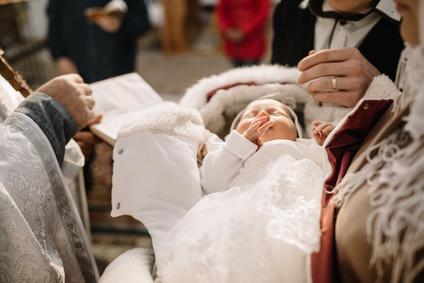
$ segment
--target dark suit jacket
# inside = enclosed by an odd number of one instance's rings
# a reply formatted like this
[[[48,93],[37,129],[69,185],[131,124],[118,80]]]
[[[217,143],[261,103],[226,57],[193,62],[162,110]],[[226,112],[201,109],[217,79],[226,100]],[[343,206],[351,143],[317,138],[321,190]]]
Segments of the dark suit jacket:
[[[282,0],[277,6],[274,13],[273,22],[273,32],[274,30],[271,63],[292,66],[296,66],[300,60],[307,56],[309,51],[314,49],[315,29],[316,16],[308,9],[303,9],[298,6],[303,0]],[[371,30],[358,48],[362,55],[382,73],[387,75],[393,80],[395,80],[398,62],[402,51],[404,48],[404,44],[399,32],[400,24],[383,16],[376,25]]]

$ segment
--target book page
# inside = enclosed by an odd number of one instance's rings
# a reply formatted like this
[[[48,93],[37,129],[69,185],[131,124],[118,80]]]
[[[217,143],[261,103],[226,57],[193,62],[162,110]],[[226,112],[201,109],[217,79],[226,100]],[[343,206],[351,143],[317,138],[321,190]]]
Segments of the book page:
[[[95,113],[103,115],[102,120],[99,124],[91,125],[91,131],[112,145],[117,137],[119,131],[121,127],[129,123],[131,119],[131,112],[136,112],[148,106],[162,101],[162,99],[137,73],[131,73],[91,84],[93,91],[93,96],[96,102],[94,109]]]

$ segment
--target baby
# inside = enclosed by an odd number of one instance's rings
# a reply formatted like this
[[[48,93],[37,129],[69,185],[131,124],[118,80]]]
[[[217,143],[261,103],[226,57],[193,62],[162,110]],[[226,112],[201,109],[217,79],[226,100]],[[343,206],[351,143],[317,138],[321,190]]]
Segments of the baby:
[[[307,256],[318,250],[321,232],[319,222],[323,184],[330,171],[330,166],[325,149],[312,139],[301,139],[302,133],[295,114],[290,108],[276,100],[270,99],[261,99],[251,103],[234,120],[232,130],[224,142],[215,136],[209,139],[206,146],[208,150],[200,169],[202,187],[206,194],[194,207],[190,209],[166,236],[156,253],[159,275],[163,282],[251,283],[258,282],[307,282]],[[316,122],[314,136],[321,144],[333,127],[328,123]]]
[[[300,126],[296,115],[293,110],[284,104],[274,99],[262,99],[251,102],[245,109],[237,115],[232,124],[231,128],[233,129],[227,137],[224,143],[216,136],[208,142],[207,147],[202,148],[205,157],[201,168],[202,176],[202,184],[206,193],[216,192],[225,190],[237,174],[245,160],[256,152],[264,143],[272,141],[291,141],[296,143],[296,139],[305,146],[306,139],[302,139],[302,130]],[[330,123],[318,121],[313,121],[313,137],[318,145],[322,145],[328,135],[335,127]],[[295,146],[290,149],[294,152],[307,149],[307,151],[313,154],[313,145],[302,147]],[[290,148],[289,143],[286,142],[286,147]]]

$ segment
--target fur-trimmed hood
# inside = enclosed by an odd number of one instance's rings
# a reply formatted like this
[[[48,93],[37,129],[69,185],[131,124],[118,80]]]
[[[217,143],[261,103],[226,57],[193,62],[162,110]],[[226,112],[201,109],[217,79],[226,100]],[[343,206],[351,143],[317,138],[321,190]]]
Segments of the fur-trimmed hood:
[[[198,141],[205,142],[210,134],[204,128],[202,119],[198,112],[192,108],[179,106],[172,102],[162,102],[146,108],[138,112],[136,117],[127,126],[122,128],[119,132],[118,138],[121,138],[129,136],[141,131],[150,131],[148,132],[188,137]]]
[[[300,74],[298,69],[272,65],[257,66],[233,69],[229,71],[203,79],[188,89],[180,102],[180,105],[196,108],[199,111],[204,121],[205,127],[211,131],[218,134],[223,135],[227,132],[233,118],[252,101],[264,96],[272,94],[280,99],[280,101],[290,107],[294,108],[298,98],[307,96],[307,92],[302,87],[295,85]]]

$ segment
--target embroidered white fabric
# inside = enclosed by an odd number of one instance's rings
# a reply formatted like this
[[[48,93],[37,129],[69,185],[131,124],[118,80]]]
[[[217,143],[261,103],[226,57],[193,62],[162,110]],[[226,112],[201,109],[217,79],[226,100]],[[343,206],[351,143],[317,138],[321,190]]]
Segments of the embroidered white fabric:
[[[4,77],[0,75],[0,122],[4,121],[16,108],[19,104],[24,99],[20,93],[13,89],[13,88]]]
[[[53,152],[46,138],[38,126],[29,118],[23,114],[13,113],[0,128],[0,261],[0,282],[64,282],[66,277],[66,282],[97,282],[98,275],[85,233],[74,204],[68,191]]]
[[[414,99],[414,103],[412,103],[410,115],[407,118],[407,124],[405,128],[412,136],[417,141],[420,137],[424,136],[424,114],[424,79],[424,45],[421,45],[414,48],[410,48],[409,57],[407,68],[407,83],[410,88],[410,93],[414,96],[409,99]]]
[[[308,159],[296,159],[288,154],[281,154],[277,161],[275,152],[287,148],[273,142],[266,144],[254,155],[247,160],[239,174],[234,180],[228,191],[208,195],[198,202],[166,236],[156,251],[158,271],[158,282],[166,283],[171,282],[233,283],[266,282],[307,282],[307,255],[319,249],[320,229],[319,225],[321,190],[326,172],[314,162]]]

